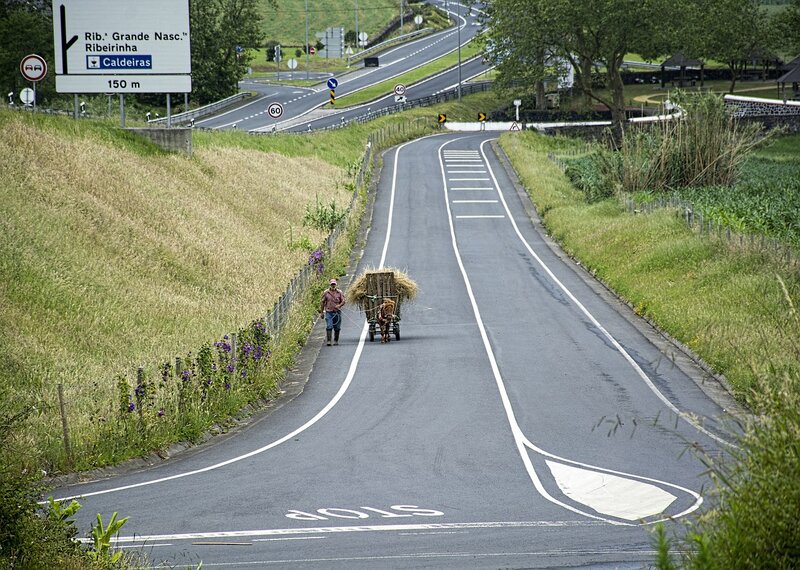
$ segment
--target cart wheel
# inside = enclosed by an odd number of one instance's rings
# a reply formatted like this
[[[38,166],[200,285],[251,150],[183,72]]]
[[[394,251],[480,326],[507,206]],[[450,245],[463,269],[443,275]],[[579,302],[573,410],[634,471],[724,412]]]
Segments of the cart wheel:
[[[400,328],[398,323],[395,323],[393,329],[394,335],[396,340],[400,341]]]

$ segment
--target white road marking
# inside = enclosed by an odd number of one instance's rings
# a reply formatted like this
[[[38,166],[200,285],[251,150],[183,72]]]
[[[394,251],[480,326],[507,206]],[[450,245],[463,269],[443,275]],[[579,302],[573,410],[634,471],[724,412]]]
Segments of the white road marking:
[[[662,513],[676,500],[676,496],[650,484],[605,473],[575,467],[548,460],[546,462],[556,482],[565,495],[578,502],[589,506],[601,513],[631,521],[635,521]]]
[[[253,542],[263,542],[278,541],[301,540],[325,539],[328,537],[322,536],[308,536],[304,537],[289,537],[273,538],[257,539],[253,539]]]
[[[502,215],[456,215],[455,218],[462,219],[469,219],[490,218],[503,218],[506,216]]]
[[[120,545],[116,545],[115,548],[120,549],[150,548],[161,547],[173,546],[173,543],[163,543],[159,544],[140,544]]]
[[[357,346],[345,379],[335,395],[316,415],[303,425],[286,435],[271,443],[239,456],[195,470],[132,484],[86,493],[54,499],[58,502],[100,495],[157,484],[183,478],[218,469],[262,453],[292,439],[319,421],[340,401],[352,382],[363,350],[368,329],[368,324],[365,320],[362,328]],[[383,268],[391,235],[394,200],[396,192],[397,170],[396,163],[400,150],[410,143],[417,142],[412,140],[397,147],[395,158],[395,169],[393,175],[387,229],[381,259],[378,267]],[[45,500],[40,504],[46,504]]]
[[[455,191],[466,191],[479,190],[492,191],[495,189],[492,187],[452,187],[454,188],[450,188],[450,190]]]
[[[452,200],[452,203],[496,203],[499,201],[497,200],[493,200],[489,199],[487,200]]]
[[[440,165],[444,195],[451,236],[451,243],[458,266],[461,273],[479,330],[484,347],[519,454],[529,476],[535,488],[545,499],[570,511],[615,525],[627,526],[632,524],[588,513],[558,499],[548,493],[538,476],[526,448],[547,457],[600,472],[611,473],[638,480],[647,479],[640,476],[617,472],[568,460],[547,452],[533,445],[524,434],[518,423],[492,348],[472,289],[470,280],[460,254],[454,227],[454,217],[451,210],[444,162],[441,158],[443,147],[461,139],[455,139],[442,144],[439,149]],[[569,296],[574,302],[583,307],[579,302],[552,273],[535,253],[519,231],[504,197],[484,150],[484,145],[488,143],[488,139],[482,143],[480,148],[499,198],[518,236],[522,240],[529,252]],[[698,509],[703,501],[698,493],[667,482],[657,481],[662,485],[682,490],[695,498],[695,502],[688,509],[670,518],[677,518]],[[593,323],[611,338],[593,317],[583,308],[584,313],[591,318]],[[614,341],[615,345],[622,351],[621,346]]]
[[[288,537],[377,532],[397,532],[451,530],[525,528],[574,528],[598,526],[606,526],[602,523],[582,520],[574,521],[498,521],[455,523],[385,524],[387,525],[359,525],[297,528],[264,529],[170,534],[119,536],[111,540],[116,544],[145,543],[149,541],[177,540],[198,540],[228,538],[271,537]],[[85,543],[92,542],[91,538],[77,539]]]
[[[491,179],[489,178],[483,177],[479,177],[477,178],[449,178],[448,181],[452,182],[465,181],[463,182],[470,181],[487,181]]]
[[[448,174],[485,174],[487,170],[447,170]]]

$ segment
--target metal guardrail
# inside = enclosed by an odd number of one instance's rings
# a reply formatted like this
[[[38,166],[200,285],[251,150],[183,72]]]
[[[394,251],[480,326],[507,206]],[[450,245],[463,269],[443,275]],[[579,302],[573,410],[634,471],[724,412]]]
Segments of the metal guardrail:
[[[400,36],[394,37],[390,39],[374,45],[346,58],[348,67],[354,61],[362,59],[372,53],[377,52],[391,45],[416,38],[417,37],[432,32],[432,28],[424,28]]]
[[[332,130],[345,127],[352,122],[363,123],[380,117],[389,115],[416,107],[426,107],[458,98],[458,89],[457,87],[450,90],[396,104],[374,111],[368,109],[367,113],[360,115],[342,123],[330,126],[319,130]],[[490,90],[493,82],[487,81],[461,85],[461,94],[471,94]]]
[[[196,109],[173,115],[169,118],[172,123],[176,123],[189,122],[193,119],[209,115],[236,102],[241,101],[251,96],[250,92],[239,93],[234,95]],[[148,120],[149,124],[167,123],[168,117],[158,117],[160,118]]]

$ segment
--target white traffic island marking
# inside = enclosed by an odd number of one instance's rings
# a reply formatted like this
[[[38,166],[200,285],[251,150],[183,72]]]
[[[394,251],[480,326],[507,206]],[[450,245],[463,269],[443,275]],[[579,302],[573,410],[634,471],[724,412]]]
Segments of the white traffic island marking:
[[[630,521],[634,521],[662,513],[677,497],[654,485],[605,473],[583,469],[548,460],[546,462],[559,487],[569,498],[592,508],[597,512]]]

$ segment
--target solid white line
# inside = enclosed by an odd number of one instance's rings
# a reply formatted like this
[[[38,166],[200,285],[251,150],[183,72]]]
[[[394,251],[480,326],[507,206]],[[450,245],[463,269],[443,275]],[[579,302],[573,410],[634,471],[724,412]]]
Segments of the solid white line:
[[[485,154],[484,147],[491,139],[486,139],[480,147],[494,182],[499,197],[508,215],[516,234],[528,251],[556,284],[591,321],[614,346],[645,381],[650,388],[665,405],[696,428],[716,440],[718,439],[681,412],[657,389],[644,372],[616,340],[552,272],[536,253],[522,235],[510,212],[499,183],[496,178]],[[688,514],[698,509],[704,501],[698,493],[686,488],[664,481],[623,472],[603,468],[567,459],[548,452],[536,446],[524,435],[516,422],[498,369],[498,386],[503,394],[503,403],[509,402],[509,420],[514,422],[512,429],[520,438],[521,443],[526,447],[543,456],[586,468],[632,478],[637,480],[653,482],[684,491],[695,498],[695,502],[684,511],[678,514],[661,520],[675,519]],[[487,350],[491,350],[487,337],[485,343]],[[484,330],[480,322],[479,327],[483,336]],[[661,521],[653,521],[646,524],[654,524]]]
[[[455,218],[462,219],[469,219],[490,218],[503,218],[506,216],[500,215],[456,215]]]
[[[465,286],[493,376],[499,391],[501,399],[514,439],[519,455],[534,486],[541,496],[547,500],[572,512],[597,520],[620,526],[634,526],[630,524],[598,516],[578,509],[551,496],[544,487],[535,470],[524,444],[525,438],[516,420],[497,362],[490,344],[470,282],[460,254],[456,238],[453,215],[450,206],[444,163],[441,157],[441,151],[447,145],[460,139],[456,139],[442,144],[439,149],[441,174],[443,182],[443,189],[453,251]]]
[[[307,536],[372,532],[396,532],[445,530],[494,529],[519,528],[573,528],[597,526],[605,526],[598,522],[580,521],[495,521],[460,523],[432,523],[373,525],[360,525],[325,527],[267,529],[168,534],[158,535],[137,535],[116,537],[111,541],[117,544],[123,544],[165,540],[192,540],[230,538]],[[80,542],[90,542],[91,538],[83,538]]]
[[[491,179],[489,178],[484,177],[480,177],[478,178],[450,178],[447,180],[451,182],[462,181],[487,181]]]
[[[448,174],[485,174],[486,170],[482,169],[480,170],[447,170]]]
[[[62,501],[104,494],[152,485],[186,477],[218,469],[262,453],[290,440],[312,426],[328,413],[341,399],[349,387],[355,374],[360,357],[363,350],[368,329],[368,324],[365,320],[360,336],[358,344],[345,379],[333,399],[310,420],[290,433],[269,444],[237,457],[199,469],[170,476],[128,485],[98,491],[59,498],[57,501]],[[397,156],[402,148],[416,141],[410,141],[398,147],[396,152],[388,218],[387,231],[379,267],[381,269],[384,265],[391,234],[394,199],[396,191],[397,170]]]
[[[140,544],[120,545],[116,545],[115,548],[120,549],[150,548],[172,546],[174,545],[171,543],[163,543],[159,544]]]
[[[730,443],[708,431],[687,414],[681,411],[665,396],[658,389],[644,371],[621,345],[600,323],[563,283],[557,277],[535,252],[522,235],[510,212],[499,184],[490,166],[483,147],[489,140],[481,143],[481,151],[487,162],[488,167],[500,199],[509,217],[515,232],[522,243],[532,256],[554,282],[592,323],[611,343],[636,372],[649,388],[668,409],[678,416],[682,418],[693,427],[713,440],[726,445],[731,445]]]
[[[487,200],[452,200],[452,203],[496,203],[499,201],[497,200],[493,200],[489,199]]]
[[[456,191],[461,191],[482,190],[487,190],[492,191],[495,189],[492,187],[453,187],[449,190]]]
[[[305,537],[289,537],[275,538],[257,539],[253,539],[252,542],[260,542],[279,541],[302,540],[326,539],[328,537],[322,536],[309,536]]]

